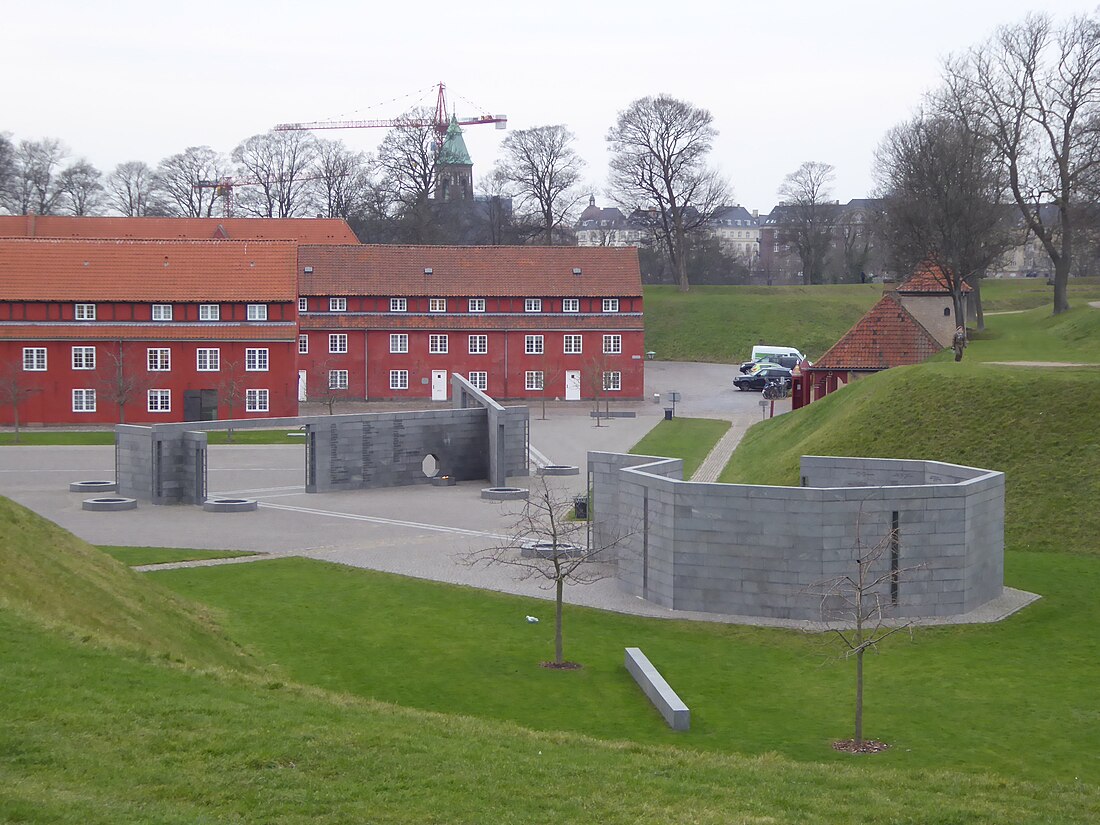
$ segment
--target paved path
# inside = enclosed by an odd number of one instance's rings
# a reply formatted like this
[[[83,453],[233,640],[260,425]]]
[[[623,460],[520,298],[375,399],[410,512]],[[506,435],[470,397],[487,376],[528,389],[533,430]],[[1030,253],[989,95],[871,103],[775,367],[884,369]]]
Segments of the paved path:
[[[712,483],[717,481],[720,474],[730,459],[745,430],[741,427],[733,425],[722,437],[699,466],[691,477],[691,481]]]

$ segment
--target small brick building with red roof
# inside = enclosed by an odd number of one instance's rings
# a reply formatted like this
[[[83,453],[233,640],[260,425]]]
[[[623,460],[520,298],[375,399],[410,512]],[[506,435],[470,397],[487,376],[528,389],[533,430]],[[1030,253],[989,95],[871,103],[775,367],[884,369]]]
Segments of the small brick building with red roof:
[[[530,247],[360,246],[303,245],[299,248],[301,328],[299,342],[302,397],[315,398],[332,388],[356,399],[447,398],[450,372],[460,373],[478,387],[499,398],[590,398],[595,395],[636,400],[644,394],[644,336],[641,280],[636,250],[629,248]]]
[[[295,375],[297,356],[297,243],[290,241],[229,241],[0,239],[0,379],[24,395],[19,411],[23,423],[103,424],[121,420],[151,422],[297,414]],[[9,402],[0,411],[0,421],[10,425],[14,414]]]

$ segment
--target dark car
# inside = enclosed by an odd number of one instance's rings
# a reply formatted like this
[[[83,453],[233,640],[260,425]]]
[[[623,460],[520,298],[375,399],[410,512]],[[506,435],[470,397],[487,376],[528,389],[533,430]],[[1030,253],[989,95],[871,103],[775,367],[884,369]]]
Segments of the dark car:
[[[764,368],[751,375],[741,375],[735,378],[733,382],[735,387],[742,391],[750,390],[761,391],[768,382],[774,380],[791,380],[792,370],[782,367],[774,366]]]

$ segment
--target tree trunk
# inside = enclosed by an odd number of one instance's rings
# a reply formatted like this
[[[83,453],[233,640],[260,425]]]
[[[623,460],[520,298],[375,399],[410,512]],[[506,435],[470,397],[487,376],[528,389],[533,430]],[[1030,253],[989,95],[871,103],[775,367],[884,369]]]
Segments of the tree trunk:
[[[863,745],[863,665],[864,649],[861,647],[856,654],[856,689],[855,712],[855,744],[858,749]]]
[[[1053,314],[1056,315],[1066,311],[1070,308],[1068,300],[1068,283],[1070,258],[1064,253],[1055,265],[1054,280]]]
[[[976,329],[980,332],[985,331],[984,311],[981,294],[981,285],[982,277],[976,277],[971,284],[972,289],[971,296],[971,300],[973,303],[976,325]]]
[[[563,612],[562,608],[563,596],[563,579],[559,576],[556,581],[556,601],[555,624],[555,664],[562,664],[564,660],[563,655]]]
[[[19,400],[17,397],[14,404],[13,402],[13,422],[14,426],[13,443],[18,445],[20,441],[20,422],[18,410],[19,404]]]

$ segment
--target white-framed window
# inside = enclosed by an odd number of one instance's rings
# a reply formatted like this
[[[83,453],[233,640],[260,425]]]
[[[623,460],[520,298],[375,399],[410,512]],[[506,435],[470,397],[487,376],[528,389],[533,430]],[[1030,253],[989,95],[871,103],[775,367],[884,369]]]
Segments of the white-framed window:
[[[487,335],[483,334],[475,334],[468,337],[468,352],[471,354],[487,354]]]
[[[298,354],[308,354],[309,348],[308,342],[309,340],[307,334],[299,334],[298,339]]]
[[[409,350],[409,341],[408,334],[390,334],[389,339],[390,353],[407,353]]]
[[[300,297],[298,300],[298,309],[299,313],[308,312],[308,298]]]
[[[608,354],[620,354],[622,350],[622,336],[618,334],[612,334],[608,335],[603,335],[603,353]]]
[[[621,372],[617,371],[606,371],[602,373],[603,378],[602,382],[604,391],[617,391],[621,390]]]
[[[619,299],[615,298],[604,298],[602,302],[602,310],[606,313],[613,313],[619,311]]]
[[[173,307],[169,304],[152,304],[152,321],[171,321],[173,318]]]
[[[247,320],[252,321],[265,321],[268,317],[268,308],[266,304],[247,304]]]
[[[525,371],[525,389],[529,391],[542,390],[544,385],[544,373],[541,371]]]
[[[147,367],[148,371],[170,371],[171,367],[170,358],[170,349],[166,348],[149,348],[147,351]]]
[[[446,307],[447,302],[445,298],[431,298],[429,301],[429,312],[438,313],[446,312],[447,308]]]
[[[245,412],[269,412],[269,393],[268,389],[246,389],[245,394]]]
[[[539,298],[525,298],[524,311],[527,312],[542,312],[542,300]]]
[[[562,311],[569,313],[579,312],[579,305],[580,303],[579,298],[564,298],[562,302]]]
[[[96,350],[94,346],[74,346],[72,349],[72,369],[77,370],[92,370],[96,368]]]
[[[346,297],[330,297],[329,302],[329,312],[342,312],[347,310],[347,301]]]
[[[74,315],[75,320],[96,320],[96,305],[91,303],[76,303]]]
[[[96,391],[93,389],[72,389],[72,408],[73,412],[96,412]]]
[[[486,302],[484,298],[470,298],[468,304],[469,312],[474,313],[478,313],[485,312],[486,306]]]
[[[390,298],[390,312],[407,312],[407,298]]]
[[[487,390],[487,377],[488,373],[485,371],[475,371],[469,373],[468,378],[471,385],[480,390],[485,391]]]
[[[329,334],[329,354],[338,354],[347,353],[348,349],[348,338],[347,334],[342,333],[338,334]]]
[[[200,304],[199,309],[199,321],[216,321],[220,320],[220,304]]]
[[[566,354],[582,354],[582,335],[578,334],[565,334],[563,337],[563,352]]]
[[[390,378],[389,386],[391,390],[403,390],[408,389],[408,370],[391,370],[389,374]]]
[[[330,370],[328,373],[328,388],[331,390],[344,390],[348,389],[349,383],[349,370]]]
[[[429,354],[444,354],[448,353],[449,344],[447,334],[431,334],[429,338]]]
[[[23,348],[23,371],[45,371],[47,368],[47,349],[35,347],[33,348]]]
[[[246,371],[268,371],[269,367],[269,352],[268,348],[247,348],[245,352],[245,365]]]
[[[197,366],[197,371],[220,371],[220,348],[200,348],[196,350]]]
[[[147,391],[147,412],[171,412],[171,391],[168,389],[151,389]]]
[[[544,350],[544,335],[525,335],[525,354],[543,354]]]

